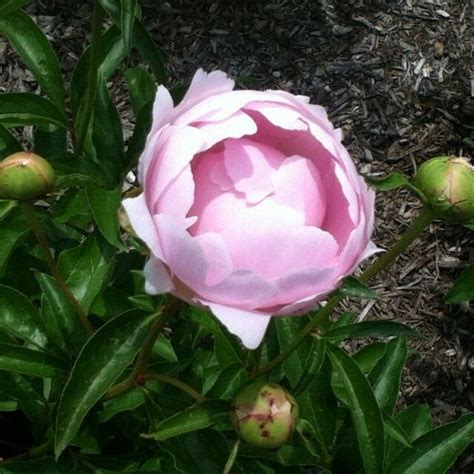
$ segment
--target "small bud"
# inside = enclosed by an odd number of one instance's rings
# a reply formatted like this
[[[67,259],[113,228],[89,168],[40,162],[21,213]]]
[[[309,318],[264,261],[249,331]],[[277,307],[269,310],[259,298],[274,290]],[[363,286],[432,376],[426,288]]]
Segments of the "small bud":
[[[15,199],[23,201],[37,198],[49,192],[53,187],[55,178],[53,169],[49,163],[39,156],[31,152],[19,152],[9,156],[0,162],[0,197],[10,199]]]
[[[422,191],[426,198],[427,204],[441,217],[451,222],[464,223],[474,220],[474,168],[465,158],[449,156],[451,157],[439,157],[429,160],[421,165],[414,181],[415,186]]]
[[[246,387],[236,396],[232,405],[232,421],[241,438],[253,446],[270,449],[277,449],[287,443],[295,429],[298,416],[298,408],[295,399],[282,387],[276,384],[267,382],[254,382]]]

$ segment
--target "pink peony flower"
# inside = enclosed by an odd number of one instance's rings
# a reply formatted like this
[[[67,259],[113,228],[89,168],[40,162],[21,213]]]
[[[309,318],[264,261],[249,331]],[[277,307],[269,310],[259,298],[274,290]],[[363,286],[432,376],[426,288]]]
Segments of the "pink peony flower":
[[[301,314],[312,308],[338,286],[342,278],[354,271],[361,261],[376,250],[370,239],[373,227],[374,194],[358,174],[348,153],[341,143],[341,130],[333,128],[323,107],[309,104],[308,98],[281,91],[233,90],[234,82],[221,71],[208,73],[198,70],[183,101],[175,107],[167,88],[159,86],[153,110],[153,124],[139,163],[139,179],[144,192],[137,197],[124,200],[123,204],[135,231],[152,251],[145,268],[146,292],[153,294],[169,292],[192,304],[206,307],[249,348],[258,347],[272,316]]]

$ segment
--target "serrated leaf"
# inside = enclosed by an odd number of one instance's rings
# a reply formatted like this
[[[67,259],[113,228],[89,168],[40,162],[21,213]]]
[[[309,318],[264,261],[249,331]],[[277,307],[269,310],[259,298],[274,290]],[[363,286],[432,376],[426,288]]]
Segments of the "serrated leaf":
[[[0,6],[0,19],[5,17],[16,10],[17,10],[31,2],[33,0],[3,0],[2,4]]]
[[[358,323],[349,325],[331,330],[320,337],[330,340],[349,339],[367,337],[383,337],[396,336],[421,337],[418,331],[403,324],[392,321],[365,321]]]
[[[466,301],[474,301],[474,265],[470,265],[469,267],[464,270],[457,279],[446,295],[445,302],[449,304],[455,304],[460,303]]]
[[[381,473],[383,469],[384,457],[384,426],[381,412],[378,406],[374,393],[367,380],[356,363],[347,355],[336,346],[328,345],[327,350],[334,370],[337,371],[343,383],[347,396],[347,400],[365,469],[368,474]]]
[[[109,277],[113,269],[114,261],[114,249],[98,235],[93,234],[77,247],[61,252],[58,265],[61,274],[65,279],[70,289],[79,302],[87,314],[95,298],[109,282]]]
[[[391,415],[395,408],[399,391],[403,369],[408,355],[407,348],[406,339],[403,337],[389,341],[386,345],[386,349],[384,354],[370,374],[369,379],[375,394],[379,406],[384,413]]]
[[[4,285],[0,285],[0,328],[9,334],[31,343],[42,348],[47,342],[47,337],[41,322],[40,316],[37,310],[25,295],[15,289]]]
[[[0,29],[9,39],[25,64],[35,77],[36,80],[46,94],[52,101],[58,107],[64,112],[64,87],[59,62],[49,42],[44,34],[32,19],[27,14],[20,10],[17,10],[2,18],[0,12]]]
[[[159,442],[173,437],[210,427],[222,420],[227,420],[229,417],[229,407],[228,403],[218,400],[208,400],[193,406],[182,412],[176,414],[164,420],[159,423],[156,430],[152,433],[145,435],[148,438],[152,438]]]
[[[0,122],[9,126],[28,125],[36,125],[38,126],[52,124],[60,127],[67,128],[67,120],[57,107],[51,102],[44,98],[34,94],[24,92],[0,93]]]
[[[118,210],[121,203],[121,185],[115,189],[109,191],[102,188],[94,187],[88,187],[86,191],[87,199],[91,212],[100,231],[106,240],[115,247],[124,251],[126,247],[121,238],[118,221]]]
[[[13,344],[0,343],[0,370],[6,370],[27,375],[48,378],[53,378],[66,369],[66,365],[62,360],[40,351],[31,349]]]
[[[462,452],[474,439],[474,414],[468,414],[454,422],[440,427],[423,435],[413,442],[413,447],[404,449],[392,463],[387,472],[390,474],[405,474],[446,473],[450,467]]]
[[[338,291],[346,296],[353,296],[366,299],[378,299],[378,295],[370,288],[355,277],[351,276],[345,278],[342,285]]]
[[[135,357],[146,337],[152,318],[143,316],[143,314],[132,311],[120,315],[105,324],[89,339],[77,358],[61,396],[57,410],[56,425],[55,453],[57,458],[75,436],[85,416],[116,380]]]

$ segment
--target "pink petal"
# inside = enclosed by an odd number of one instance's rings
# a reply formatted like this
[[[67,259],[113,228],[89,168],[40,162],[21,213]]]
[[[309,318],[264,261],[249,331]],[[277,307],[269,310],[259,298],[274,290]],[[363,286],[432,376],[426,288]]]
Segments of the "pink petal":
[[[319,226],[322,222],[324,218],[326,210],[326,191],[321,181],[320,175],[318,171],[311,161],[300,156],[293,156],[286,159],[272,177],[275,194],[274,200],[279,204],[287,206],[300,212],[304,218],[305,225]]]
[[[228,176],[233,180],[235,189],[245,194],[247,202],[254,204],[257,203],[273,192],[272,175],[284,158],[283,154],[269,146],[245,139],[235,140],[231,139],[225,141],[224,161]]]
[[[138,196],[133,198],[128,198],[122,201],[122,204],[126,211],[131,224],[138,237],[148,246],[155,257],[160,258],[162,257],[162,250],[160,242],[158,238],[156,227],[147,205],[144,192]]]
[[[171,121],[173,117],[173,111],[174,107],[173,100],[168,90],[164,86],[160,85],[157,90],[153,106],[153,125],[151,130],[151,134],[155,133],[165,125]]]
[[[158,295],[172,291],[174,288],[168,271],[160,260],[151,256],[144,266],[145,286],[145,290],[147,294]]]
[[[308,125],[302,119],[301,113],[296,108],[275,102],[269,102],[259,101],[257,102],[252,102],[245,105],[245,110],[253,110],[263,115],[272,125],[289,130],[308,130]]]
[[[197,153],[199,153],[205,142],[205,135],[198,129],[191,127],[185,127],[181,128],[173,126],[169,126],[166,134],[154,144],[153,159],[145,173],[145,179],[142,184],[147,195],[147,200],[150,206],[154,206],[157,202],[161,194],[170,183],[186,168]]]
[[[244,346],[249,349],[256,349],[262,341],[271,318],[271,316],[266,314],[255,311],[247,311],[233,308],[213,303],[203,302],[229,331],[241,339]]]
[[[192,125],[200,129],[207,136],[205,148],[208,149],[227,138],[239,138],[255,134],[257,131],[257,127],[255,123],[246,113],[238,111],[234,114],[222,120],[216,121],[209,121],[197,122]]]

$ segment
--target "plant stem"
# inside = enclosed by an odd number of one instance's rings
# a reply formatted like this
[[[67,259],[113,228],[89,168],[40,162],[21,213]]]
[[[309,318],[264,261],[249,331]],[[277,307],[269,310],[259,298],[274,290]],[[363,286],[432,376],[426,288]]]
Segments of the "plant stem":
[[[36,215],[33,204],[29,202],[23,202],[21,205],[23,212],[31,227],[40,247],[44,254],[46,262],[55,281],[74,309],[78,317],[85,329],[88,336],[92,335],[94,331],[88,319],[86,314],[59,271],[51,251],[50,245],[44,232],[41,223]]]
[[[76,154],[81,154],[84,150],[84,144],[92,113],[97,88],[98,78],[98,72],[100,65],[102,52],[101,49],[101,43],[102,23],[104,16],[104,11],[99,0],[94,0],[92,23],[92,28],[91,45],[87,85],[83,108],[79,107],[77,120],[76,149]]]
[[[240,445],[240,439],[237,439],[233,446],[223,471],[223,474],[230,474],[231,470],[235,463]]]
[[[178,312],[182,305],[181,301],[173,297],[172,301],[167,305],[160,309],[141,350],[139,354],[134,368],[130,376],[121,382],[111,387],[106,394],[106,398],[112,398],[128,390],[135,385],[138,377],[143,377],[143,373],[152,354],[154,344],[162,330],[167,319]]]
[[[437,216],[426,205],[421,211],[419,215],[407,230],[393,246],[362,273],[359,278],[362,282],[366,282],[393,263],[400,254],[406,250],[409,246]],[[344,297],[342,294],[334,294],[327,302],[324,306],[319,309],[315,315],[302,330],[278,356],[259,369],[255,371],[250,375],[250,380],[268,372],[288,358],[288,357],[299,345],[304,338],[318,326],[328,322],[333,310]]]
[[[203,395],[185,383],[171,376],[165,374],[151,373],[147,373],[140,376],[144,381],[149,380],[156,380],[176,387],[183,391],[193,398],[199,402],[205,401],[207,399]]]

